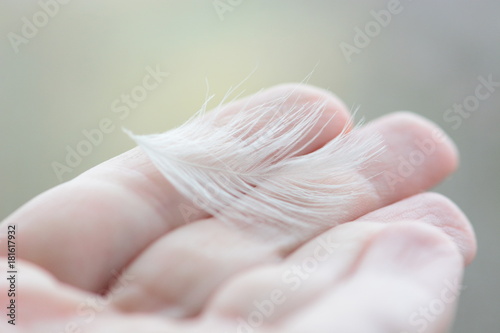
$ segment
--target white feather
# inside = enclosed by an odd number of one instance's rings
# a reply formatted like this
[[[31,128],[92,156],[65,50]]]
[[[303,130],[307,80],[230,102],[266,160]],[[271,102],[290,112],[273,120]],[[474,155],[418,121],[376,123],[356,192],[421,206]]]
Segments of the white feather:
[[[366,180],[357,176],[360,169],[366,166],[368,161],[379,153],[383,147],[378,137],[361,137],[357,128],[342,133],[318,150],[305,155],[299,155],[321,132],[327,124],[322,124],[322,129],[306,142],[304,138],[320,120],[325,106],[325,102],[289,106],[290,94],[274,101],[227,115],[222,106],[209,113],[205,112],[206,105],[192,118],[180,127],[161,134],[139,136],[126,131],[145,152],[170,183],[187,198],[191,198],[195,205],[221,220],[230,223],[261,223],[288,228],[302,228],[312,224],[330,226],[345,214],[344,205],[359,198],[360,192],[367,191]],[[336,121],[334,115],[327,121]]]

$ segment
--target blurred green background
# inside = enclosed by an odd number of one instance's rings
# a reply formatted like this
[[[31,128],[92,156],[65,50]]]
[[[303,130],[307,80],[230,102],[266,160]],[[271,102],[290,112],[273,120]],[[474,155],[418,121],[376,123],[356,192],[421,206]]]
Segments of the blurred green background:
[[[388,1],[275,1],[253,0],[191,1],[88,1],[74,0],[56,7],[42,8],[40,3],[33,1],[0,1],[0,220],[34,196],[60,183],[52,165],[54,161],[64,164],[68,146],[74,150],[85,137],[82,131],[95,129],[103,119],[109,118],[114,127],[77,165],[61,177],[64,182],[93,166],[132,147],[132,141],[119,129],[123,126],[138,133],[160,132],[182,123],[199,108],[205,99],[207,78],[211,93],[217,94],[211,106],[222,99],[227,90],[256,70],[239,91],[246,95],[275,84],[302,80],[315,68],[309,83],[331,90],[343,99],[349,107],[360,106],[359,114],[370,120],[392,111],[410,110],[427,117],[440,124],[458,144],[462,158],[461,169],[437,189],[458,203],[474,223],[479,241],[479,256],[466,272],[465,286],[453,332],[498,332],[500,327],[500,271],[498,256],[500,249],[500,189],[499,122],[500,90],[481,100],[475,111],[454,121],[446,120],[446,110],[474,95],[479,75],[500,82],[500,1],[420,1],[402,0],[399,6],[392,8]],[[170,73],[160,84],[125,114],[113,112],[113,103],[141,84],[148,68]],[[396,12],[388,23],[378,24],[372,11],[392,9]],[[342,53],[341,45],[357,45],[359,49],[348,58]],[[360,40],[358,29],[369,29],[369,42]],[[29,27],[26,20],[39,26]]]

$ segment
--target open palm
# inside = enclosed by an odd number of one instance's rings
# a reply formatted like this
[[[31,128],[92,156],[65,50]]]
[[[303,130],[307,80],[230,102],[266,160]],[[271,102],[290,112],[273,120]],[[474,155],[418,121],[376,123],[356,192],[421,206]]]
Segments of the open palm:
[[[262,332],[266,333],[333,332],[445,332],[450,325],[459,293],[463,266],[472,260],[476,251],[474,235],[468,220],[454,204],[438,194],[423,193],[454,171],[458,159],[455,147],[432,123],[410,113],[394,113],[363,126],[360,132],[380,134],[386,148],[373,163],[352,175],[362,180],[363,187],[355,201],[345,205],[328,226],[312,225],[302,228],[255,224],[244,225],[224,223],[193,206],[191,199],[183,197],[160,173],[141,150],[136,148],[102,164],[32,200],[1,224],[1,264],[4,277],[8,271],[6,242],[9,224],[16,227],[17,265],[19,273],[16,326],[9,324],[6,317],[0,323],[0,332],[144,332]],[[350,117],[342,103],[325,91],[302,85],[283,85],[259,93],[251,99],[236,101],[225,107],[226,113],[236,112],[249,103],[262,103],[287,95],[284,103],[305,104],[321,100],[325,103],[324,118],[335,114],[335,121],[308,134],[313,140],[301,154],[307,155],[339,135]],[[7,293],[1,292],[0,299],[3,310],[8,304]],[[1,291],[9,288],[8,281],[1,278]]]

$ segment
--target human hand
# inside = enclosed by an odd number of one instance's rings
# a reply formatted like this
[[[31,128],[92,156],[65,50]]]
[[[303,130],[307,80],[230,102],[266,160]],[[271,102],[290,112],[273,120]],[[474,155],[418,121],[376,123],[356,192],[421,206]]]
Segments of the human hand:
[[[0,323],[0,330],[5,333],[30,332],[261,332],[265,333],[334,332],[444,332],[450,325],[460,287],[463,266],[473,259],[476,249],[473,231],[467,219],[453,203],[438,194],[423,193],[453,172],[457,164],[457,152],[449,139],[436,136],[436,126],[410,113],[396,113],[381,118],[363,127],[362,132],[380,134],[386,147],[376,160],[356,175],[366,181],[357,201],[343,207],[343,213],[328,226],[312,225],[305,229],[275,229],[254,225],[236,227],[223,223],[200,210],[193,210],[188,225],[179,207],[192,205],[157,170],[143,152],[135,148],[90,170],[71,181],[56,187],[37,197],[0,224],[2,241],[0,264],[5,277],[7,270],[7,227],[15,225],[18,275],[16,326],[8,324],[6,316]],[[335,115],[335,120],[327,125],[302,154],[311,153],[340,134],[350,116],[342,103],[328,93],[311,87],[286,85],[269,89],[252,98],[251,103],[261,103],[285,95],[291,96],[285,103],[304,104],[325,99],[324,117]],[[422,149],[420,141],[434,145],[415,169],[402,177],[400,157],[408,158],[412,152]],[[0,300],[4,311],[8,305],[8,281],[2,277]],[[235,102],[226,107],[227,113],[238,112],[249,99]],[[387,178],[388,173],[398,176],[397,180]]]

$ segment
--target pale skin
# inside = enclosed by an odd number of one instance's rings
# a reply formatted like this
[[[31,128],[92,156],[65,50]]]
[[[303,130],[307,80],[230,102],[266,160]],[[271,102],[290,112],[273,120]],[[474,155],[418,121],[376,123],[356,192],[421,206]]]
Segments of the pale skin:
[[[307,231],[256,225],[244,227],[225,224],[197,209],[185,213],[178,208],[192,205],[192,200],[181,196],[161,175],[142,152],[137,148],[118,156],[35,198],[0,224],[2,272],[0,302],[5,313],[9,299],[4,291],[8,289],[6,247],[7,225],[16,225],[18,283],[16,326],[10,325],[4,313],[0,322],[0,332],[144,332],[261,332],[265,333],[334,332],[418,332],[441,333],[449,329],[460,290],[463,268],[475,257],[476,245],[473,230],[465,215],[448,199],[438,194],[426,192],[454,171],[459,163],[455,145],[446,136],[434,141],[437,125],[410,113],[393,113],[365,125],[363,131],[380,133],[387,148],[369,168],[358,171],[358,176],[368,180],[356,206],[345,207],[346,217],[325,227],[313,226]],[[310,103],[321,99],[327,101],[324,116],[335,114],[335,119],[302,154],[314,151],[339,134],[350,117],[348,110],[336,97],[322,90],[304,85],[283,85],[263,91],[249,100],[236,101],[226,106],[225,112],[234,113],[247,103],[262,103],[288,93],[293,97],[292,103]],[[435,143],[434,148],[412,172],[393,181],[384,176],[388,172],[398,176],[399,156],[407,157],[419,147],[415,144],[429,138]]]

